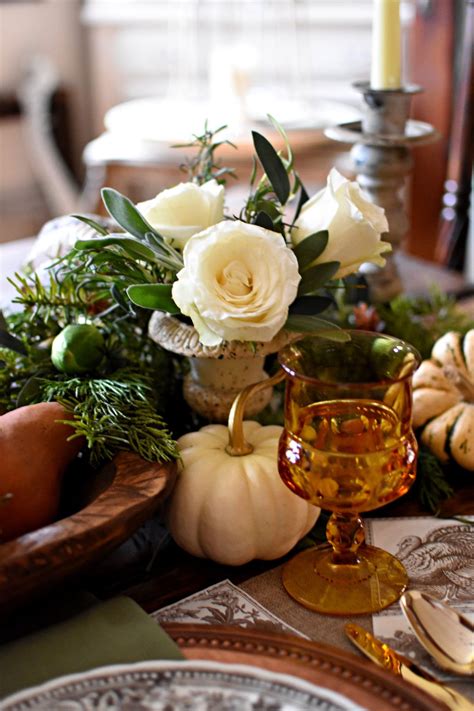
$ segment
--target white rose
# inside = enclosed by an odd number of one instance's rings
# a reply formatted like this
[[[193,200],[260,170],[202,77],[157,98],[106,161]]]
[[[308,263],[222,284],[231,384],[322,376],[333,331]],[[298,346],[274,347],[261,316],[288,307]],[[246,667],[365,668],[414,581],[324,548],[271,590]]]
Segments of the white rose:
[[[334,168],[330,171],[327,181],[327,186],[305,203],[292,231],[292,240],[295,245],[309,235],[322,230],[328,230],[329,238],[327,246],[323,253],[315,260],[314,264],[331,261],[339,261],[341,265],[334,278],[341,278],[357,270],[361,265],[367,261],[384,267],[385,260],[382,254],[391,250],[391,245],[381,240],[381,234],[388,231],[388,223],[383,209],[367,200],[357,183],[348,181]]]
[[[193,235],[221,221],[224,216],[224,187],[219,184],[215,180],[211,180],[200,186],[190,182],[182,183],[161,192],[153,199],[136,204],[137,208],[149,223],[155,229],[174,247],[182,249],[189,238]]]
[[[194,236],[187,243],[183,251],[184,267],[178,274],[172,288],[172,297],[183,314],[190,316],[203,344],[207,346],[219,345],[223,340],[260,341],[270,341],[283,326],[287,318],[289,305],[295,300],[300,279],[297,260],[280,235],[258,226],[236,221],[224,221]]]

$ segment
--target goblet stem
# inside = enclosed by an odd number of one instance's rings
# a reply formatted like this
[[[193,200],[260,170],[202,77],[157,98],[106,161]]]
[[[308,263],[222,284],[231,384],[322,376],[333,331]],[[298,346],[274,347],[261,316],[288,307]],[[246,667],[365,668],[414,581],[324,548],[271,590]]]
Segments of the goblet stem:
[[[360,517],[357,513],[346,513],[334,512],[331,516],[327,524],[326,530],[327,538],[333,549],[332,558],[332,562],[336,564],[351,565],[355,565],[359,563],[358,549],[365,539],[363,523]]]

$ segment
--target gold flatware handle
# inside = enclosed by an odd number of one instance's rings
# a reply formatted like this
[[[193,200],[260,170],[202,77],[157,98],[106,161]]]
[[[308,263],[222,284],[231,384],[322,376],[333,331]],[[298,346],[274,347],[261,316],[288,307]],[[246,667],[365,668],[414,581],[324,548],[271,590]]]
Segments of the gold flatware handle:
[[[431,675],[423,670],[411,661],[374,637],[371,633],[356,624],[349,623],[344,626],[346,634],[352,643],[373,662],[385,669],[397,675],[421,689],[448,707],[452,711],[474,711],[474,705],[464,696],[450,687],[444,685]]]

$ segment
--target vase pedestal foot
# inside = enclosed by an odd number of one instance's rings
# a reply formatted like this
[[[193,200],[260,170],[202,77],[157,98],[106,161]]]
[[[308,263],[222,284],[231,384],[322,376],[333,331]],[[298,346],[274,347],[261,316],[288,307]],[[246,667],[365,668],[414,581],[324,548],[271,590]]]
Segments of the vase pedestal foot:
[[[325,544],[298,554],[283,567],[283,584],[288,594],[304,606],[319,613],[344,616],[359,614],[371,614],[387,607],[400,598],[408,583],[408,576],[402,563],[389,553],[378,548],[362,544],[357,553],[358,562],[354,564],[333,563],[333,548],[329,545]]]

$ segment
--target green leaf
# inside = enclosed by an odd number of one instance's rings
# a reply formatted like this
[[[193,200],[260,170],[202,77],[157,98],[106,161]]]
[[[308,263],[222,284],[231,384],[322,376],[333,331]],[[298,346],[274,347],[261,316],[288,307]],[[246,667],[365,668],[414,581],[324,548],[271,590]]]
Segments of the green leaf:
[[[324,285],[334,277],[340,266],[340,262],[336,261],[332,261],[313,266],[304,271],[298,289],[298,296],[300,296],[313,293]]]
[[[108,230],[98,223],[92,219],[81,215],[72,214],[71,216],[77,219],[86,224],[96,231],[100,234],[104,236],[108,235]]]
[[[291,314],[311,315],[315,315],[322,312],[327,309],[331,305],[335,303],[332,298],[325,296],[321,296],[305,296],[296,298],[290,306],[289,310]]]
[[[269,230],[274,231],[278,231],[274,226],[272,218],[264,211],[259,211],[254,220],[254,224],[262,227]]]
[[[173,314],[181,313],[171,296],[172,285],[168,284],[140,284],[127,287],[127,294],[132,302],[136,305],[145,308],[163,311]]]
[[[183,259],[181,253],[176,250],[175,248],[168,244],[161,234],[156,231],[152,232],[147,232],[145,235],[145,242],[160,255],[160,260],[167,263],[168,268],[172,268],[178,271],[183,267]]]
[[[287,202],[290,192],[290,184],[287,172],[280,158],[274,148],[266,138],[257,132],[252,131],[254,146],[263,168],[270,182],[279,201],[283,205]]]
[[[35,401],[40,401],[41,387],[41,378],[32,375],[25,383],[18,394],[16,405],[18,408],[29,404]]]
[[[323,230],[306,237],[293,248],[294,253],[298,261],[299,269],[300,273],[309,267],[313,261],[319,257],[325,249],[327,245],[329,237],[329,234],[327,230]]]
[[[286,132],[279,122],[270,114],[267,114],[267,118],[268,118],[270,122],[276,130],[282,137],[284,141],[288,156],[288,163],[291,168],[292,164],[293,166],[294,158],[290,143]]]
[[[288,330],[305,333],[315,333],[319,336],[338,342],[346,342],[350,340],[350,335],[332,322],[314,316],[302,315],[290,315],[287,320],[284,327]]]
[[[2,347],[15,352],[22,355],[27,355],[27,351],[22,341],[12,335],[6,331],[0,330],[0,347]]]
[[[299,177],[297,175],[300,188],[300,193],[298,202],[297,206],[293,220],[293,224],[295,223],[299,216],[302,208],[305,203],[309,200],[309,196],[306,190]]]
[[[138,240],[131,237],[126,237],[119,235],[110,235],[109,237],[97,238],[89,240],[78,240],[75,244],[75,248],[79,250],[99,250],[111,246],[117,246],[121,248],[130,256],[136,259],[142,259],[154,262],[156,261],[156,251]]]
[[[257,172],[257,161],[255,157],[256,156],[252,156],[252,168],[249,181],[251,187],[252,187],[255,181]]]
[[[128,314],[133,314],[135,313],[132,308],[129,300],[125,298],[124,292],[119,288],[117,284],[112,284],[110,291],[113,298],[120,308]]]
[[[110,214],[123,229],[139,239],[143,239],[144,235],[149,232],[154,230],[146,221],[131,201],[120,193],[112,188],[103,188],[101,193],[104,204]]]
[[[257,212],[265,212],[274,222],[281,219],[281,215],[279,210],[276,204],[270,200],[266,200],[262,198],[256,201],[255,207]]]

